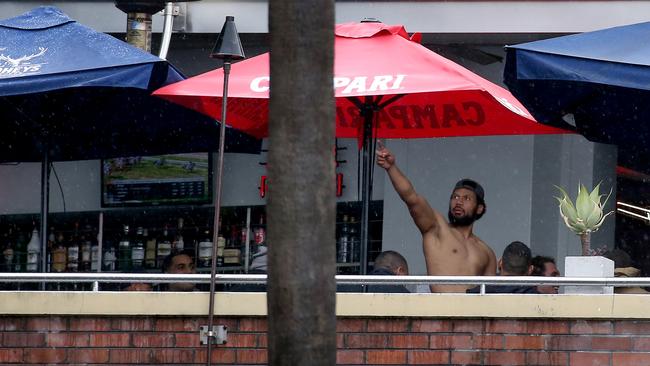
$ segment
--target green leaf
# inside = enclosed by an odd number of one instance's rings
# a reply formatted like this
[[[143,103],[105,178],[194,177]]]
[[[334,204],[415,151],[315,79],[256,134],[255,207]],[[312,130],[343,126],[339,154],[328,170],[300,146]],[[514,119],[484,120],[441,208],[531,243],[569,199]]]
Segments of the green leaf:
[[[572,230],[578,234],[582,234],[586,232],[587,232],[588,229],[585,224],[581,219],[579,219],[574,223],[572,225]]]
[[[603,208],[606,204],[606,203],[610,197],[612,193],[613,188],[610,188],[610,190],[607,196],[604,201],[603,201],[601,205],[602,205]]]
[[[599,203],[597,202],[592,201],[593,205],[593,209],[592,211],[586,219],[585,224],[587,228],[592,228],[592,229],[601,221],[603,213]]]
[[[578,217],[577,212],[571,201],[567,200],[568,199],[564,199],[560,201],[560,211],[562,215],[562,216],[567,217],[567,218],[571,224],[572,223],[576,221]]]
[[[570,196],[568,194],[562,187],[555,185],[554,185],[562,194],[564,199],[570,200]]]
[[[600,202],[599,190],[601,182],[599,182],[592,191],[589,196],[592,201]]]
[[[614,211],[610,211],[602,217],[600,221],[597,223],[592,231],[597,231],[603,223],[606,217],[614,213]]]
[[[575,207],[576,207],[578,218],[585,220],[591,212],[593,208],[593,202],[589,199],[589,195],[588,191],[584,185],[580,185],[577,198]]]

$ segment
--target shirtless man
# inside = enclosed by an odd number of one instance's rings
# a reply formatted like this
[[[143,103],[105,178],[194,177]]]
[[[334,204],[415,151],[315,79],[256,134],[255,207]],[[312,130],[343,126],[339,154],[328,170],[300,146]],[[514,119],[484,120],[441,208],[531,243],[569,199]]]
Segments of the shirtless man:
[[[478,183],[469,179],[463,179],[457,183],[451,195],[448,214],[449,222],[446,221],[442,214],[431,208],[426,199],[417,193],[409,180],[398,168],[391,152],[378,141],[377,158],[377,164],[386,170],[397,193],[406,204],[415,223],[422,234],[423,248],[428,275],[437,276],[458,275],[463,276],[496,275],[496,258],[493,250],[472,232],[473,223],[485,213],[484,190]],[[431,285],[431,292],[464,292],[472,286],[462,285]]]

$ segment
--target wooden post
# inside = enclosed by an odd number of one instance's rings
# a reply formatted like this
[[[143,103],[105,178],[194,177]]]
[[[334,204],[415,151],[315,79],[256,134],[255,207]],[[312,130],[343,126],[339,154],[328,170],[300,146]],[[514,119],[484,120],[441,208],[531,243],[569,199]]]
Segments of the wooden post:
[[[268,297],[269,325],[269,365],[336,365],[335,268],[335,169],[333,151],[335,124],[335,108],[333,92],[334,0],[271,0],[269,5],[270,55],[270,120],[268,172],[269,176],[268,216],[269,272]]]

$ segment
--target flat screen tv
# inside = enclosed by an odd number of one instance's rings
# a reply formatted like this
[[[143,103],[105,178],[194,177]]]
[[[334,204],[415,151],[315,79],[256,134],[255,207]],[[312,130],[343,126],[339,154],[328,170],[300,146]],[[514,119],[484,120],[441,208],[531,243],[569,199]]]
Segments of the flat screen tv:
[[[212,168],[211,153],[187,153],[168,155],[128,157],[102,160],[102,207],[141,206],[150,206],[209,203],[212,197]]]

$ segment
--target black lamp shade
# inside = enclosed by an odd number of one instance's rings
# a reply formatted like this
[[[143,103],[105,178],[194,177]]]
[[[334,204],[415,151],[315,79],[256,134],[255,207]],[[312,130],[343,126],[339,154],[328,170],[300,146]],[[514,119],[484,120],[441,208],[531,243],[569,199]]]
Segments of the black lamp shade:
[[[240,60],[245,58],[244,52],[241,43],[239,36],[237,32],[233,16],[227,16],[225,22],[214,47],[210,55],[211,58],[215,58],[227,60]]]
[[[124,12],[129,13],[141,12],[142,13],[153,14],[158,12],[165,8],[165,0],[115,0],[115,6]]]
[[[150,14],[154,14],[164,9],[165,5],[169,0],[114,0],[115,6],[119,9],[126,13],[136,13],[138,12]],[[173,2],[185,2],[196,1],[198,0],[177,0]]]

